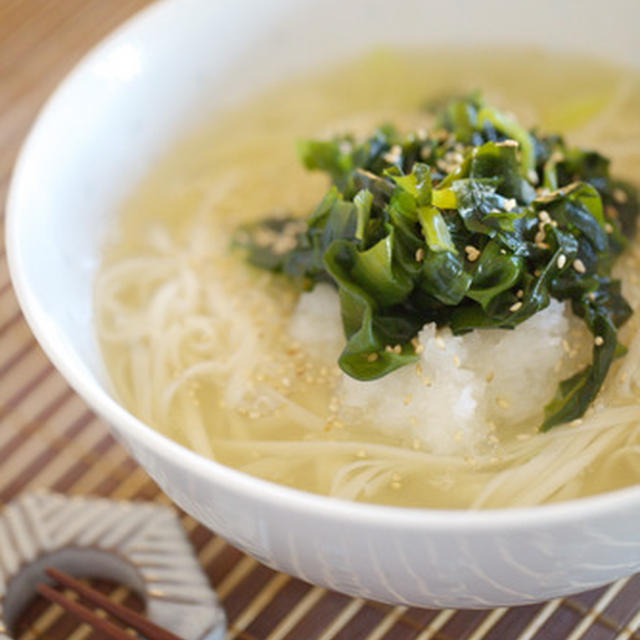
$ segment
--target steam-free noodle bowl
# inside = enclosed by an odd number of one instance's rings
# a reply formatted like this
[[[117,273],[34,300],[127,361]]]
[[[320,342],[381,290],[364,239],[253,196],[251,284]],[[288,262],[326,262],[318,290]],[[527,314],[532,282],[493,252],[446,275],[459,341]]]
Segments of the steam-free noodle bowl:
[[[393,121],[402,131],[431,126],[430,117],[421,107],[430,100],[480,87],[495,104],[514,111],[525,124],[564,132],[572,143],[594,148],[613,158],[612,173],[636,183],[640,174],[640,82],[636,74],[580,59],[546,57],[538,53],[452,54],[377,52],[352,64],[279,87],[211,123],[177,146],[132,196],[125,208],[117,234],[109,241],[96,287],[98,331],[109,370],[122,402],[141,419],[172,438],[206,456],[263,478],[314,492],[391,505],[454,508],[504,507],[570,499],[632,484],[640,480],[640,318],[636,312],[619,334],[629,353],[614,365],[598,397],[582,420],[539,433],[543,406],[552,398],[558,383],[588,363],[593,338],[565,304],[557,301],[513,330],[475,331],[459,337],[429,324],[420,332],[421,360],[375,381],[360,382],[345,375],[335,364],[344,343],[337,292],[326,283],[298,296],[282,278],[254,269],[229,247],[237,225],[283,208],[304,217],[326,190],[326,177],[304,171],[296,161],[295,139],[350,130],[363,135],[381,122]],[[632,244],[615,267],[632,308],[640,305],[638,248]]]

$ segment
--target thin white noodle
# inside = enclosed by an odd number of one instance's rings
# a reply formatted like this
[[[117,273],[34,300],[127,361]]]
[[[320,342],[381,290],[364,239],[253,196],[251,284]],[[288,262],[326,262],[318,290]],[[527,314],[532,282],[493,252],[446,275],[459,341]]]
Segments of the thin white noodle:
[[[214,452],[211,446],[210,438],[203,421],[202,416],[193,400],[188,393],[183,391],[177,399],[180,410],[180,418],[182,422],[183,431],[186,435],[187,440],[189,447],[199,454],[215,460]]]
[[[195,378],[206,377],[212,374],[218,374],[226,371],[228,367],[224,362],[208,360],[209,361],[199,362],[184,370],[177,379],[173,380],[162,392],[161,403],[161,415],[167,418],[170,409],[176,395],[181,389]]]
[[[396,471],[393,461],[386,461],[358,461],[344,466],[334,475],[329,494],[340,498],[353,500],[360,496],[370,497],[384,484],[388,484]]]
[[[433,464],[445,466],[456,465],[463,466],[467,464],[462,458],[451,456],[437,456],[424,451],[417,451],[407,448],[383,444],[357,441],[334,441],[312,440],[296,441],[284,440],[260,440],[240,441],[235,439],[231,440],[217,438],[212,441],[215,448],[226,447],[257,451],[270,454],[279,454],[283,456],[297,455],[313,457],[323,453],[355,455],[363,452],[368,456],[376,456],[390,458],[418,465],[429,465]]]

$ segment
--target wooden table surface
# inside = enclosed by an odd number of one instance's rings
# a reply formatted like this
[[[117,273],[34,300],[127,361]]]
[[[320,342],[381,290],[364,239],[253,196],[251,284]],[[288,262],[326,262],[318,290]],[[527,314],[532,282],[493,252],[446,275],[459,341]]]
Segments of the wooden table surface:
[[[526,607],[488,611],[442,611],[388,606],[343,596],[272,571],[233,548],[183,513],[182,520],[201,562],[221,598],[230,622],[229,638],[251,640],[617,640],[640,639],[640,578],[636,576],[585,594]],[[9,282],[3,238],[0,242],[0,506],[21,492],[41,486],[69,494],[91,494],[170,503],[145,473],[110,436],[105,425],[71,391],[40,350],[21,315]],[[149,3],[145,0],[0,0],[0,203],[4,203],[12,168],[19,146],[48,94],[88,49],[127,17]],[[35,599],[24,612],[14,636],[23,640],[76,640],[97,637],[89,628],[77,625],[57,608]],[[142,603],[124,587],[100,582],[96,585],[111,597],[140,609]]]

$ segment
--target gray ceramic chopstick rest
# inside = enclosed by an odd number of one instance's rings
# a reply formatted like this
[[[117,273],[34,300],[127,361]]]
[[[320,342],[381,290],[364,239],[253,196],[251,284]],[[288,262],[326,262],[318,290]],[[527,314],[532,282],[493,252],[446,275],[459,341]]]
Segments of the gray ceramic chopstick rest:
[[[166,507],[151,503],[130,503],[98,498],[71,497],[45,492],[23,494],[0,512],[0,640],[11,640],[10,632],[21,610],[35,593],[36,585],[46,580],[44,568],[52,566],[77,577],[108,579],[132,587],[146,602],[146,616],[155,623],[188,640],[223,640],[226,630],[225,615],[212,588],[174,511]]]

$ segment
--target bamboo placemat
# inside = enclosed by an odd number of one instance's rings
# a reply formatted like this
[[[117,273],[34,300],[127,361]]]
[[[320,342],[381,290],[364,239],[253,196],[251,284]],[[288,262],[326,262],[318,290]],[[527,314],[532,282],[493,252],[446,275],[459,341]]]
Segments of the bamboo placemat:
[[[623,580],[602,589],[538,605],[489,611],[441,611],[388,606],[340,595],[272,571],[232,547],[184,514],[182,519],[202,563],[222,599],[231,625],[229,638],[249,640],[640,640],[640,575]],[[0,506],[21,492],[41,486],[70,494],[90,494],[170,503],[168,499],[108,433],[107,428],[68,387],[41,352],[22,317],[9,282],[3,235],[0,244]],[[149,0],[0,0],[0,203],[4,203],[11,169],[21,142],[43,101],[62,77],[90,46]],[[77,640],[96,637],[87,627],[78,626],[55,607],[35,600],[21,618],[20,639]],[[137,597],[118,585],[97,584],[114,599],[138,608],[142,606]]]

